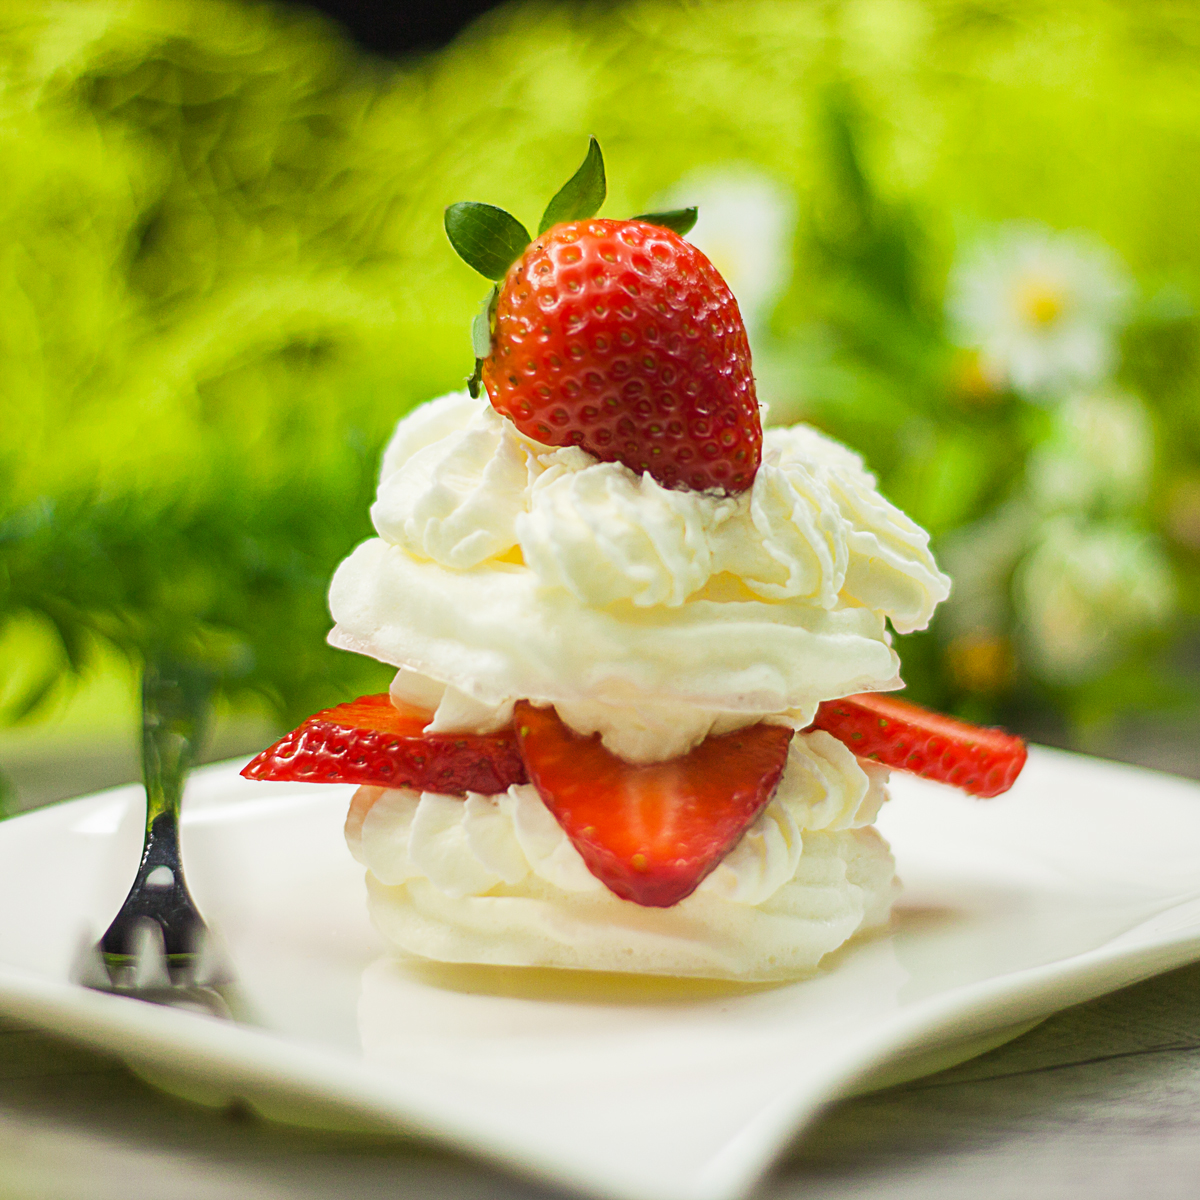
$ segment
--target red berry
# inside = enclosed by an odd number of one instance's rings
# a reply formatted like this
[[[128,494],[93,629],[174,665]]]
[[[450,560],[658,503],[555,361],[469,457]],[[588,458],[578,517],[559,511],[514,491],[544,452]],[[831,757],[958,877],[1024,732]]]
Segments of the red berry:
[[[603,461],[617,461],[668,486],[741,492],[751,486],[761,458],[762,432],[747,339],[735,298],[715,268],[700,251],[671,230],[644,222],[591,219],[558,224],[533,241],[504,277],[496,306],[491,355],[483,362],[482,377],[493,406],[532,439],[555,446],[577,445]]]
[[[425,734],[423,730],[434,714],[417,708],[398,709],[387,694],[368,696],[317,713],[253,759],[240,773],[251,779],[405,787],[451,795],[471,791],[494,795],[527,778],[511,727],[489,735]]]
[[[708,739],[687,754],[665,762],[647,765],[629,764],[604,748],[598,736],[586,737],[572,732],[552,709],[519,703],[513,720],[530,780],[593,874],[618,896],[644,906],[668,907],[687,897],[726,855],[771,799],[783,772],[793,731],[783,726],[761,724]]]
[[[998,729],[975,726],[883,694],[868,693],[821,703],[813,727],[825,730],[843,742],[857,755],[940,782],[950,784],[976,796],[992,797],[1010,789],[1028,757],[1023,740]]]

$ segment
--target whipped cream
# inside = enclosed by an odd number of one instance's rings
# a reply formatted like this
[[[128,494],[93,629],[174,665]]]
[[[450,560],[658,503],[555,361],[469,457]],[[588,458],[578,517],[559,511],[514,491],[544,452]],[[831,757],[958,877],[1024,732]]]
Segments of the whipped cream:
[[[886,770],[858,760],[839,740],[816,730],[793,738],[781,783],[773,799],[732,850],[689,897],[668,909],[646,908],[617,898],[595,878],[532,786],[522,784],[494,797],[468,793],[466,799],[402,789],[359,788],[346,823],[347,841],[356,858],[367,867],[372,916],[385,937],[411,953],[440,960],[532,966],[578,967],[748,979],[781,978],[814,968],[821,957],[861,929],[886,922],[894,890],[893,863],[885,842],[869,827],[886,795]]]
[[[386,453],[372,518],[380,537],[361,544],[337,570],[330,591],[334,644],[402,667],[397,695],[412,687],[436,699],[435,729],[479,732],[500,726],[515,697],[551,704],[579,733],[599,732],[607,747],[631,761],[655,761],[681,754],[707,736],[773,715],[801,728],[823,698],[900,686],[886,622],[901,633],[924,626],[950,586],[930,555],[927,534],[880,496],[860,457],[806,426],[764,431],[764,457],[752,488],[736,497],[669,489],[616,463],[602,463],[576,447],[552,449],[525,438],[486,403],[463,393],[432,401],[401,421]]]

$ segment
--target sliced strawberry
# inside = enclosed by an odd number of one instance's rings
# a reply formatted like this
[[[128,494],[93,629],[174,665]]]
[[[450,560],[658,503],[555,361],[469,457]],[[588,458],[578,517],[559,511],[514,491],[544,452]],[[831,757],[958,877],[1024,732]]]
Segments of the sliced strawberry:
[[[687,754],[663,763],[631,765],[604,748],[598,736],[586,737],[572,732],[552,709],[519,704],[513,721],[530,780],[590,869],[617,896],[644,906],[669,907],[691,894],[729,851],[770,800],[782,775],[793,730],[782,726],[761,724],[708,739]]]
[[[253,759],[241,773],[251,779],[363,784],[391,787],[406,787],[445,794],[460,794],[470,791],[493,794],[506,790],[512,784],[526,782],[526,774],[512,728],[485,735],[423,733],[433,714],[420,708],[397,708],[387,694],[368,696],[317,713]]]
[[[827,731],[847,745],[857,755],[943,783],[950,784],[978,797],[993,797],[1011,788],[1027,758],[1024,741],[999,729],[975,726],[886,695],[867,693],[824,702],[819,707],[813,727]]]

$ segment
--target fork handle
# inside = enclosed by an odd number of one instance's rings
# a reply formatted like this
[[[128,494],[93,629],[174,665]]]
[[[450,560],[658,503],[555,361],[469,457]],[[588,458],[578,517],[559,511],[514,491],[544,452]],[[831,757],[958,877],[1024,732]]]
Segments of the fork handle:
[[[160,656],[146,661],[142,679],[143,775],[146,794],[146,817],[143,849],[134,884],[117,918],[100,942],[105,954],[120,957],[130,954],[129,940],[138,918],[152,916],[161,929],[169,962],[177,963],[193,953],[197,932],[204,928],[183,876],[179,839],[179,810],[185,781],[202,741],[217,676],[209,667]]]
[[[164,657],[148,660],[144,667],[142,683],[143,753],[143,777],[147,794],[146,832],[148,840],[160,816],[169,815],[177,825],[184,783],[203,739],[216,678],[210,667]]]

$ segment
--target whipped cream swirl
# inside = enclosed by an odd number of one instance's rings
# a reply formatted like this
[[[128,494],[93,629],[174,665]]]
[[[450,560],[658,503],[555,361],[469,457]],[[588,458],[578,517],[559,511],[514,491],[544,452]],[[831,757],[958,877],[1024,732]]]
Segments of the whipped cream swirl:
[[[900,686],[885,622],[901,633],[924,626],[950,586],[930,555],[927,534],[880,495],[858,456],[810,428],[767,429],[763,460],[752,488],[736,497],[669,489],[616,463],[602,463],[578,448],[551,449],[524,437],[485,402],[455,393],[423,406],[401,422],[387,451],[372,517],[380,538],[363,543],[339,568],[330,591],[335,645],[366,653],[450,687],[493,713],[516,697],[552,702],[567,722],[584,733],[598,729],[609,747],[639,762],[679,754],[712,731],[788,712],[807,720],[818,701],[854,692]]]

